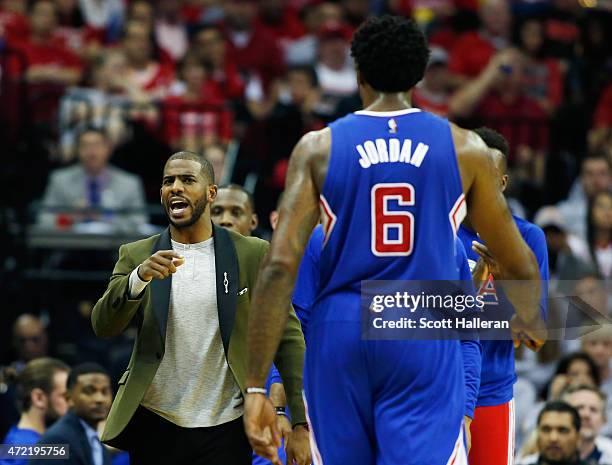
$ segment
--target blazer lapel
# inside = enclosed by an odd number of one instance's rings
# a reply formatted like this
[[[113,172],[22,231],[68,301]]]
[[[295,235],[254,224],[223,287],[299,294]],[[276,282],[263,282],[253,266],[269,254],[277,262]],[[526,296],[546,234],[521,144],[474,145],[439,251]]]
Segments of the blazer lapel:
[[[220,332],[226,357],[228,353],[230,338],[234,323],[236,310],[236,303],[239,279],[239,269],[237,257],[234,244],[229,234],[224,228],[218,227],[213,225],[216,275],[217,304],[220,327]]]
[[[157,320],[162,340],[165,341],[166,329],[170,299],[170,295],[172,280],[171,274],[168,278],[162,280],[156,279],[152,280],[150,284],[151,290],[151,299],[154,314]],[[155,243],[152,249],[152,254],[160,250],[169,250],[172,248],[170,238],[169,228],[166,228],[160,235],[158,239]]]

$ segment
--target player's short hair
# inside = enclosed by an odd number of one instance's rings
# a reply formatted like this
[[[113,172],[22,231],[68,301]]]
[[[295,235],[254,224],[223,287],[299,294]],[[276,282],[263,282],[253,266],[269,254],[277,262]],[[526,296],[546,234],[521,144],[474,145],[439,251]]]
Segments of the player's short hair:
[[[108,371],[103,367],[97,363],[91,362],[85,362],[74,367],[70,372],[67,382],[67,389],[70,390],[76,385],[79,376],[89,374],[101,374],[105,375],[110,378]]]
[[[537,422],[538,427],[544,414],[550,412],[569,413],[571,416],[573,425],[578,432],[581,426],[581,422],[578,411],[573,407],[567,403],[563,401],[553,401],[545,404],[545,405],[542,409],[538,415]]]
[[[509,148],[507,140],[498,132],[490,128],[486,127],[480,127],[474,130],[474,131],[485,143],[489,148],[495,149],[499,151],[507,158],[509,153]]]
[[[249,191],[242,186],[234,183],[231,183],[220,186],[218,190],[227,189],[235,190],[239,191],[247,195],[249,205],[253,213],[255,213],[255,202],[254,195]]]
[[[188,160],[194,161],[199,163],[201,167],[201,172],[203,176],[207,179],[209,183],[214,184],[215,180],[215,176],[213,167],[211,163],[201,154],[195,152],[187,151],[180,151],[171,155],[166,162],[166,165],[171,161],[179,159]]]
[[[397,16],[373,17],[364,22],[354,34],[351,46],[351,54],[363,79],[374,89],[379,92],[390,93],[407,91],[412,88],[422,79],[429,60],[429,51],[425,36],[413,20]]]

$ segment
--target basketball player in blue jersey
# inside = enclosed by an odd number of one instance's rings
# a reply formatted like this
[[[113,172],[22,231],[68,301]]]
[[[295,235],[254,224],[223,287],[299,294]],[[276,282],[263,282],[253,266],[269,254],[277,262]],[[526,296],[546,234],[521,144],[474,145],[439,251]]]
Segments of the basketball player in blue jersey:
[[[460,343],[456,340],[362,340],[360,294],[362,280],[456,280],[459,276],[455,255],[455,234],[466,213],[498,262],[504,279],[523,280],[523,286],[507,286],[507,294],[519,312],[511,324],[516,337],[541,346],[546,336],[539,315],[540,284],[536,259],[520,236],[496,183],[494,162],[479,136],[451,125],[446,120],[410,107],[410,91],[422,77],[429,57],[425,37],[413,21],[397,17],[369,18],[354,35],[351,51],[356,63],[359,88],[365,110],[343,117],[325,129],[304,135],[292,153],[277,229],[254,292],[248,330],[248,366],[245,401],[245,430],[256,452],[275,461],[279,439],[273,407],[267,399],[263,386],[289,312],[285,302],[290,299],[301,256],[315,223],[322,217],[325,236],[320,259],[321,281],[308,327],[310,345],[306,355],[304,388],[311,428],[311,446],[314,464],[337,465],[457,465],[467,463],[462,432],[465,395]]]
[[[516,380],[514,365],[514,348],[511,340],[482,340],[482,362],[480,387],[471,429],[472,446],[469,453],[469,465],[512,465],[514,456],[514,416],[513,385]],[[536,257],[542,281],[543,290],[540,305],[541,316],[545,318],[547,310],[546,289],[549,276],[547,247],[543,231],[536,225],[515,216],[514,221],[521,235]],[[507,167],[508,144],[500,134],[488,128],[480,128],[474,131],[488,146],[497,166],[497,181],[500,192],[504,191],[508,182]],[[495,270],[496,266],[486,247],[474,231],[467,219],[460,228],[459,237],[462,241],[473,266],[481,254],[485,263]],[[494,300],[486,299],[487,307],[497,313],[504,311],[513,312],[501,289],[497,291],[494,280],[497,276],[491,275],[483,285],[481,289],[496,295]]]

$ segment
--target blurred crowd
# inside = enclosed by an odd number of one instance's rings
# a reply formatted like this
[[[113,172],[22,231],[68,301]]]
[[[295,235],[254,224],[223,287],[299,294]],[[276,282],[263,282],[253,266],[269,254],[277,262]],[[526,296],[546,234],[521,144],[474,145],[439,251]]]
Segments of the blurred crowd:
[[[28,247],[28,230],[147,233],[165,222],[156,218],[162,165],[173,151],[184,149],[202,152],[213,164],[218,182],[242,184],[252,195],[242,208],[258,236],[269,236],[269,218],[284,187],[288,158],[299,137],[361,107],[355,74],[349,51],[351,34],[368,15],[388,13],[413,17],[428,35],[432,55],[424,78],[413,91],[412,104],[469,128],[486,125],[502,133],[510,144],[508,201],[515,215],[534,221],[546,233],[553,292],[578,294],[602,315],[610,315],[609,281],[612,271],[612,3],[601,0],[0,0],[0,140],[3,156],[1,177],[5,194],[0,202],[0,236],[9,247],[0,267],[0,285],[8,299],[0,337],[0,363],[19,369],[35,358],[53,354],[72,365],[93,359],[103,364],[116,382],[131,352],[133,332],[112,343],[95,340],[89,324],[90,309],[106,282],[83,280],[83,271],[98,269],[108,275],[114,259],[101,259],[99,250],[39,256]],[[545,450],[544,434],[533,435],[554,413],[563,416],[563,408],[537,416],[546,401],[565,400],[578,406],[581,423],[574,442],[584,459],[601,450],[596,463],[612,463],[612,411],[605,399],[612,395],[612,333],[605,328],[573,341],[550,341],[539,354],[517,353],[516,415],[517,455],[526,458]],[[61,263],[82,273],[76,281],[34,281],[24,270],[42,261],[46,266]],[[0,439],[18,415],[12,406],[9,383],[0,383]]]

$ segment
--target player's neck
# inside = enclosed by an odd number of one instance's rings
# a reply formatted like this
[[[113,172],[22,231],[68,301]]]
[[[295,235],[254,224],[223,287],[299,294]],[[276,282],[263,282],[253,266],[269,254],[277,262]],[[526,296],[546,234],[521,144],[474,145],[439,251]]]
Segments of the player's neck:
[[[407,92],[390,93],[370,92],[362,92],[362,100],[364,104],[364,109],[370,111],[386,112],[395,111],[411,108],[411,91]]]
[[[30,409],[29,411],[22,414],[20,420],[17,425],[18,428],[21,429],[33,430],[41,434],[45,433],[44,415],[42,412],[38,412],[34,409]]]
[[[170,227],[170,235],[173,240],[182,244],[193,244],[202,242],[208,240],[212,235],[212,223],[207,208],[207,212],[203,213],[196,223],[190,226],[178,228],[171,224]]]

